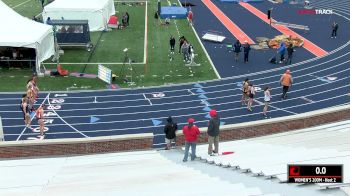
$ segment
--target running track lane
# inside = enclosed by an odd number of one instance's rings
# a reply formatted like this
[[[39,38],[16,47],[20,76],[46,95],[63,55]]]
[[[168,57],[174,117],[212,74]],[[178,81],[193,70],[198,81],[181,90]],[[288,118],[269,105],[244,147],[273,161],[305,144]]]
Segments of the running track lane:
[[[288,36],[297,37],[298,37],[304,40],[304,48],[306,49],[315,55],[315,56],[320,57],[324,56],[328,54],[328,52],[327,52],[310,41],[298,34],[292,30],[286,27],[279,25],[273,25],[274,22],[278,22],[277,21],[272,19],[271,21],[272,23],[272,27],[273,27],[282,33]],[[241,2],[239,4],[253,14],[268,24],[270,24],[270,22],[268,18],[267,20],[267,15],[263,13],[259,10],[253,6],[247,3]]]
[[[247,40],[249,44],[255,44],[255,42],[245,33],[222,12],[215,4],[210,1],[212,0],[202,0],[203,4],[207,6],[207,7],[219,20],[231,33],[234,37],[235,37],[242,43]]]

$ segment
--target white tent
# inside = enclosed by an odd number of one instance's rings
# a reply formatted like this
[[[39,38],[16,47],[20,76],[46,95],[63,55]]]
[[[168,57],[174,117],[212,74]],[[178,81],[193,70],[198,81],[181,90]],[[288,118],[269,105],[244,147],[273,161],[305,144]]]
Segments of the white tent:
[[[13,10],[0,0],[0,24],[1,28],[0,33],[0,46],[5,47],[21,47],[32,48],[36,50],[36,63],[37,73],[40,69],[40,63],[49,58],[55,53],[54,42],[54,38],[53,31],[51,26],[36,22],[32,20],[22,16]]]
[[[42,15],[45,22],[49,16],[51,20],[61,20],[63,16],[63,18],[69,20],[88,20],[90,31],[101,31],[106,29],[108,23],[109,17],[115,14],[115,9],[113,0],[56,0],[46,6],[45,5]]]

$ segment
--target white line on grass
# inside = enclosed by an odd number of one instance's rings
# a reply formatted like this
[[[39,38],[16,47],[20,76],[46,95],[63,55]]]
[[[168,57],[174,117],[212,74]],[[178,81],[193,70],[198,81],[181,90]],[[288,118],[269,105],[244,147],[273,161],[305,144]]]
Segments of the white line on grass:
[[[148,2],[144,3],[146,4],[145,13],[145,28],[144,43],[144,54],[143,63],[146,64],[147,64],[147,57],[148,53],[147,55],[148,51],[147,53],[148,41],[148,16],[147,18],[148,14]]]
[[[22,131],[21,133],[16,140],[17,141],[18,141],[25,131],[27,127],[25,125],[25,127]],[[48,94],[41,104],[42,106],[46,100],[47,100],[50,94],[49,92]],[[30,120],[31,121],[34,119],[35,115],[33,115]]]
[[[215,73],[219,80],[220,78],[221,80],[221,77],[212,61],[207,51],[206,50],[206,49],[203,44],[194,28],[192,24],[191,27],[199,42],[202,48],[210,63]],[[179,3],[182,8],[182,5],[180,1],[181,0],[178,0]],[[188,18],[187,19],[188,21]]]
[[[13,9],[18,7],[31,1],[32,0],[28,0],[26,1],[21,3],[15,6],[11,7]]]
[[[119,62],[115,63],[60,63],[58,64],[65,65],[86,65],[84,64],[93,65],[99,65],[97,64],[106,65],[121,65],[125,63]],[[137,64],[138,65],[142,65],[145,63],[141,62],[135,62],[137,63],[132,63],[133,65]],[[41,64],[50,65],[54,65],[58,63],[43,63]]]
[[[48,93],[48,103],[51,109],[57,116],[60,120],[61,120],[67,125],[71,128],[85,137],[89,137],[88,136],[81,132],[77,129],[68,123],[55,111],[54,106],[53,108],[50,102],[49,95]]]
[[[147,100],[150,104],[151,105],[153,105],[149,98],[146,97],[145,93],[143,93],[143,95],[146,101]]]
[[[180,34],[177,23],[176,24],[176,19],[174,19],[174,23],[178,34],[178,37],[180,37]],[[171,6],[171,2],[168,0],[167,1],[169,6]]]
[[[137,3],[142,2],[142,3],[147,2],[150,0],[142,0],[144,1],[140,0],[128,0],[120,1],[116,0],[113,2],[120,3]]]

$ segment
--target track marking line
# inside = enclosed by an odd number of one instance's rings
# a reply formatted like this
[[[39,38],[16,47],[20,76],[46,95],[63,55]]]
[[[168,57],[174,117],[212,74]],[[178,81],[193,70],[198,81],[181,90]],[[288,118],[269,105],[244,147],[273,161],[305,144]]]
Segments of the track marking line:
[[[301,98],[301,99],[307,102],[312,103],[313,103],[313,100],[307,98],[303,96],[299,98]]]
[[[14,9],[18,7],[31,1],[32,0],[28,0],[26,1],[21,3],[15,6],[14,6],[10,8]]]
[[[59,63],[62,65],[86,65],[84,64],[92,65],[96,65],[100,64],[105,65],[122,65],[126,63],[120,62],[113,63],[111,62],[98,62],[96,63]],[[136,62],[131,64],[135,65],[142,65],[146,63],[143,62]],[[56,64],[58,63],[41,63],[45,65],[51,65]]]
[[[180,36],[180,32],[178,28],[178,26],[176,22],[176,19],[172,20],[174,21],[175,26],[178,36],[179,38]],[[167,1],[169,6],[171,6],[171,2],[168,0]]]
[[[197,95],[190,90],[190,89],[187,89],[190,94],[193,95]]]
[[[146,4],[145,13],[145,27],[144,44],[144,54],[143,63],[147,65],[148,61],[148,16],[147,18],[148,12],[148,2],[144,3]],[[147,68],[145,65],[145,73],[147,73],[146,70],[147,72]]]
[[[273,19],[271,19],[271,26],[273,27],[282,33],[288,36],[296,37],[300,38],[304,40],[304,44],[303,47],[307,50],[313,54],[318,57],[321,57],[329,54],[327,52],[315,44],[305,38],[292,30],[289,28],[279,25],[272,24],[277,21]],[[247,3],[241,2],[239,2],[240,5],[247,10],[265,22],[265,23],[270,24],[270,20],[268,18],[267,20],[267,15],[262,12],[258,9],[251,5]]]
[[[51,109],[57,116],[57,117],[61,120],[67,125],[71,128],[85,137],[88,138],[88,136],[81,132],[77,129],[68,123],[55,111],[54,106],[53,108],[50,102],[49,95],[51,94],[48,94],[48,103]]]
[[[208,59],[211,66],[218,79],[222,79],[213,62],[207,51],[202,42],[202,41],[198,35],[193,25],[190,25],[198,41],[202,48],[202,49],[204,52],[207,58]],[[183,7],[180,1],[181,0],[178,0],[179,5],[182,7]],[[188,18],[187,19],[188,21]]]
[[[327,70],[333,69],[339,66],[347,63],[350,62],[350,60],[343,62],[331,67],[324,69],[319,70],[313,73],[321,72]],[[201,94],[211,94],[223,92],[228,91],[238,90],[241,88],[235,88],[231,89],[227,89],[218,91],[211,91]],[[116,103],[120,102],[120,103],[132,101],[140,101],[144,99],[134,99],[132,100],[112,101],[106,101],[103,103]],[[314,79],[309,80],[297,83],[293,86],[298,86],[309,82],[319,80],[319,79],[315,77]],[[193,95],[189,95],[183,94],[185,95],[164,97],[164,99],[188,96],[192,96]],[[350,70],[350,68],[348,68],[337,72],[333,72],[332,75],[342,73]],[[272,82],[260,84],[258,85],[272,85],[278,83],[278,81],[272,81]],[[210,99],[215,99],[228,97],[232,96],[238,96],[238,94],[234,94],[229,96],[224,96],[213,98],[207,98]],[[311,74],[307,73],[306,74],[295,77],[294,76],[295,79],[307,76],[311,76],[309,75]],[[91,102],[85,102],[81,103],[71,103],[76,105],[79,104],[88,104]],[[296,92],[304,90],[310,88],[303,88],[292,92]],[[192,101],[176,102],[172,102],[175,103],[193,102],[195,100],[190,100]],[[327,84],[321,84],[319,85],[313,86],[313,88],[322,86]],[[337,82],[341,81],[347,78],[341,78],[343,79],[339,79],[335,82]],[[79,98],[93,98],[91,97],[76,97]],[[3,106],[7,106],[10,104],[2,105],[0,103],[0,107]],[[110,96],[98,96],[101,97],[112,97]],[[18,111],[6,111],[9,112],[20,112]],[[128,94],[131,95],[140,95],[138,94]],[[183,90],[178,90],[181,91],[185,91],[185,89],[181,89]],[[172,104],[170,103],[163,103],[166,104]],[[70,104],[68,103],[64,103],[68,105]],[[124,95],[122,96],[126,96],[128,95]],[[193,88],[196,89],[198,88]],[[16,105],[18,104],[13,104]],[[133,107],[135,106],[130,106]]]
[[[150,99],[146,97],[145,93],[143,93],[144,99],[148,101],[151,106],[153,105]]]
[[[247,40],[249,44],[255,44],[255,42],[245,33],[229,18],[210,0],[202,0],[203,3],[217,18],[231,33],[234,37],[235,37],[242,43]]]
[[[20,138],[23,134],[27,128],[26,125],[25,127],[20,134],[16,140],[17,141],[19,141]],[[43,105],[46,100],[50,101],[48,99],[50,94],[49,92],[43,101],[40,105]],[[33,115],[30,120],[31,123],[32,121],[35,117],[35,115]]]

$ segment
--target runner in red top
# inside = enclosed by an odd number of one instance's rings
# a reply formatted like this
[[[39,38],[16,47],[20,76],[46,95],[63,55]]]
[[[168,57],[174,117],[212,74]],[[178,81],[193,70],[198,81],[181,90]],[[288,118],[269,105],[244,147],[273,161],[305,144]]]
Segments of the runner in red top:
[[[192,25],[193,19],[193,12],[191,10],[188,12],[188,16],[189,24]]]

